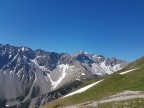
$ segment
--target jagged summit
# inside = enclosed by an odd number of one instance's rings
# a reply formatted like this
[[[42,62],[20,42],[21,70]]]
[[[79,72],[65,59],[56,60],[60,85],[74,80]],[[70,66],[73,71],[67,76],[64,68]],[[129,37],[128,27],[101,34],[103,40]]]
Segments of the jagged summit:
[[[73,57],[77,60],[82,63],[83,67],[84,66],[90,71],[94,74],[99,75],[110,74],[114,72],[119,70],[128,65],[129,64],[125,62],[125,61],[114,58],[116,57],[108,58],[107,58],[101,55],[88,54],[88,53],[81,52],[76,54]]]
[[[85,54],[89,54],[88,53],[84,51],[80,51],[79,53]]]

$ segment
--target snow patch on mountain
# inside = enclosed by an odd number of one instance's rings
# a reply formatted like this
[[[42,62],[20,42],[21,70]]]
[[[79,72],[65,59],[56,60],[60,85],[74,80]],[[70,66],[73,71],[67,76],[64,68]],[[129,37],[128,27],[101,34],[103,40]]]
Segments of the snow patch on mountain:
[[[22,47],[22,51],[25,51],[25,49],[26,48]]]
[[[60,64],[62,65],[58,65],[57,68],[61,69],[60,70],[61,75],[60,75],[58,80],[57,81],[53,81],[50,75],[51,74],[47,74],[48,78],[49,78],[52,85],[52,89],[55,89],[62,81],[66,76],[67,75],[66,71],[73,68],[73,66],[69,66],[68,64]]]
[[[13,55],[9,55],[9,58],[13,57],[11,56]]]
[[[103,81],[104,80],[99,80],[101,81],[98,81],[89,85],[82,88],[71,93],[61,98],[63,98],[68,97],[76,94],[81,93],[85,91],[99,83]]]
[[[82,73],[83,77],[85,74],[86,73]]]
[[[24,47],[22,47],[21,50],[23,51],[27,51],[28,49]]]
[[[112,74],[112,73],[121,69],[123,68],[120,68],[120,64],[118,64],[112,67],[110,66],[106,66],[105,61],[99,64],[95,63],[94,62],[91,66],[92,70],[94,71],[93,74],[96,74],[101,76],[102,75],[106,73],[107,74]],[[102,73],[102,71],[103,71],[103,72]]]
[[[122,69],[120,66],[120,64],[118,64],[112,67],[114,71],[117,71]]]
[[[113,72],[113,71],[110,66],[106,66],[105,63],[106,62],[102,62],[100,65],[101,68],[108,74],[112,74]]]
[[[31,98],[32,91],[37,80],[37,76],[35,72],[35,79],[30,89],[29,94],[25,97],[26,98],[22,101],[25,102]]]
[[[133,69],[126,71],[119,73],[121,75],[131,72],[140,68],[136,68],[134,69]]]
[[[30,61],[33,63],[37,66],[43,71],[52,72],[45,67],[47,66],[39,66],[37,62],[37,58],[40,58],[42,56],[36,56],[36,58]]]
[[[22,73],[23,68],[22,69],[17,72],[19,73],[16,73],[19,78],[20,76],[21,71]]]

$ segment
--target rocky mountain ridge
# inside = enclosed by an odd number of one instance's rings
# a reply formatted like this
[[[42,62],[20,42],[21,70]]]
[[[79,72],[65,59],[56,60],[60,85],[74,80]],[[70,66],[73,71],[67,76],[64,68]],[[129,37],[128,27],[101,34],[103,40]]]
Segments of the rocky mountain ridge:
[[[82,52],[78,53],[74,55],[70,55],[65,53],[61,53],[61,54],[53,52],[48,52],[38,49],[40,50],[33,51],[32,49],[25,47],[16,47],[8,45],[2,45],[1,43],[0,48],[0,97],[6,99],[7,101],[7,106],[12,106],[28,100],[34,97],[44,94],[48,93],[66,85],[77,80],[80,81],[85,81],[108,74],[110,74],[125,67],[128,63],[124,61],[113,58],[109,59],[102,56],[98,56],[89,54]]]

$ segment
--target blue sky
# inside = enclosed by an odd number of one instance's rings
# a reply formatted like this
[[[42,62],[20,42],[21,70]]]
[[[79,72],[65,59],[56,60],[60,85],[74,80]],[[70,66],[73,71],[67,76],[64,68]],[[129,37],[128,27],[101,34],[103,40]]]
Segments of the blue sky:
[[[66,52],[72,54],[81,50],[91,53],[96,54],[101,54],[107,57],[115,57],[129,61],[132,61],[144,55],[144,0],[0,0],[0,43],[5,44],[9,44],[17,46],[25,46],[29,47],[33,49],[43,49],[49,51],[62,52]]]

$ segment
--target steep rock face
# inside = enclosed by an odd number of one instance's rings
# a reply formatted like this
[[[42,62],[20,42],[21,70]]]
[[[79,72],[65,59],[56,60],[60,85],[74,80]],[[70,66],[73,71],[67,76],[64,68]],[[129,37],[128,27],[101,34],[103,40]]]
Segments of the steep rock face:
[[[38,50],[34,51],[29,48],[23,47],[16,47],[8,45],[0,45],[0,97],[3,98],[7,99],[7,106],[15,105],[21,101],[24,102],[33,97],[40,95],[45,94],[73,81],[77,79],[82,80],[90,79],[93,77],[78,61],[74,59],[68,54],[60,54],[53,52],[46,52],[42,50]],[[82,74],[80,73],[85,73],[86,77],[84,78]]]
[[[36,57],[32,60],[30,61],[34,64],[42,71],[43,71],[43,75],[45,78],[45,80],[51,84],[51,90],[54,90],[62,86],[75,80],[79,78],[82,78],[81,72],[87,73],[87,78],[89,78],[89,79],[93,77],[93,75],[92,75],[85,70],[85,68],[81,65],[82,64],[73,58],[68,54],[60,54],[52,52],[46,52],[41,50],[37,50],[36,53]]]
[[[122,69],[122,68],[126,67],[129,63],[126,62],[122,60],[117,59],[113,57],[114,58],[105,58],[105,57],[101,55],[97,55],[89,54],[83,51],[80,51],[80,52],[74,55],[73,57],[77,60],[82,63],[82,65],[88,69],[91,73],[99,76],[107,74],[112,74],[112,73]]]
[[[24,102],[34,97],[51,92],[65,85],[77,80],[80,81],[85,81],[96,77],[97,76],[101,76],[106,74],[110,74],[120,69],[124,68],[127,64],[127,63],[121,60],[116,60],[118,59],[114,58],[109,59],[102,56],[97,56],[81,52],[73,56],[69,55],[70,54],[63,53],[59,54],[54,52],[48,52],[38,49],[40,50],[33,51],[32,49],[24,47],[16,47],[8,45],[0,45],[0,98],[8,100],[7,101],[7,106],[12,106],[17,104],[21,102]]]
[[[3,97],[9,100],[11,100],[19,97],[20,96],[25,96],[27,93],[27,91],[33,82],[35,77],[33,71],[34,73],[34,69],[29,63],[31,62],[28,60],[34,57],[33,53],[34,52],[29,49],[25,49],[11,46],[8,45],[4,46],[1,45],[0,48],[0,65],[1,63],[0,70],[0,91],[1,97]]]

